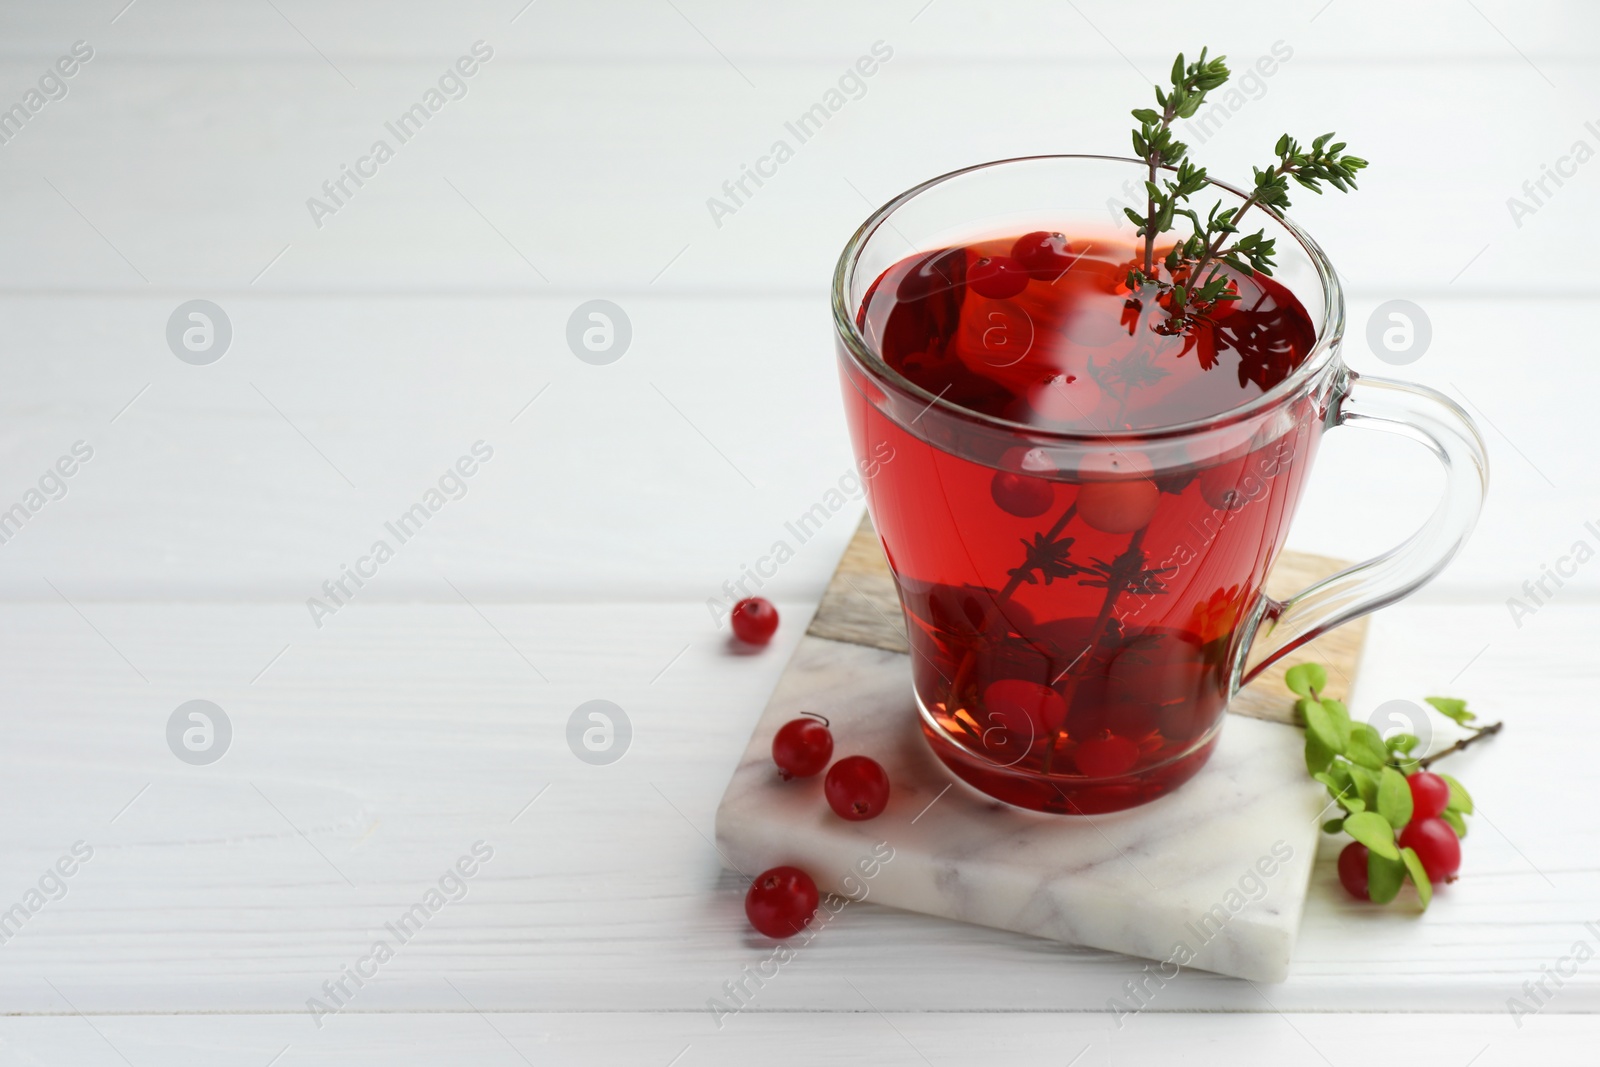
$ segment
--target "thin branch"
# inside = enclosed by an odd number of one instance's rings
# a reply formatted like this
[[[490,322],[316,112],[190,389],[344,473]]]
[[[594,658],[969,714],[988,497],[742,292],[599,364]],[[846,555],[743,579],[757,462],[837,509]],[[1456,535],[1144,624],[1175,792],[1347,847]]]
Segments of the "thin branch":
[[[1418,767],[1425,770],[1436,761],[1453,753],[1464,750],[1474,743],[1483,738],[1493,736],[1501,731],[1503,727],[1503,722],[1497,722],[1481,727],[1471,727],[1475,732],[1470,736],[1461,740],[1442,750],[1418,761]]]

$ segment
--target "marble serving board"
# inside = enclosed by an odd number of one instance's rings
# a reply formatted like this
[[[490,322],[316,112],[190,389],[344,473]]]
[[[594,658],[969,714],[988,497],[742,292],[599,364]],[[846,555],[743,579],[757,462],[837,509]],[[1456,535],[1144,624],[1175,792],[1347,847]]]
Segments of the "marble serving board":
[[[955,779],[928,749],[918,728],[900,607],[876,536],[864,521],[755,729],[717,811],[716,836],[725,860],[747,876],[785,862],[809,871],[825,893],[1157,960],[1150,983],[1190,967],[1263,982],[1286,978],[1316,849],[1324,797],[1303,771],[1301,730],[1294,725],[1280,677],[1294,657],[1238,694],[1208,766],[1175,794],[1131,811],[1091,816],[1044,815],[998,803]],[[771,762],[770,741],[781,724],[809,710],[830,718],[836,755],[869,754],[886,768],[893,788],[887,810],[871,821],[849,823],[834,816],[822,796],[822,777],[783,782]],[[1366,630],[1361,621],[1321,638],[1308,657],[1330,664],[1342,690],[1354,679]],[[1292,591],[1345,566],[1338,560],[1285,553],[1268,584],[1274,594]]]

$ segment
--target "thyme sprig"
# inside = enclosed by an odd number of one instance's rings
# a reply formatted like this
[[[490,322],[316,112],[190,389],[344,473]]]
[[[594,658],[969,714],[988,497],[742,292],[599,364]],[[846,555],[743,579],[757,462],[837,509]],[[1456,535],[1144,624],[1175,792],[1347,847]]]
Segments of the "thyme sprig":
[[[1173,64],[1170,90],[1155,88],[1159,111],[1143,107],[1130,113],[1140,124],[1133,134],[1134,149],[1148,166],[1146,214],[1124,208],[1144,243],[1143,267],[1130,270],[1126,281],[1135,302],[1158,301],[1169,314],[1157,327],[1163,333],[1180,333],[1193,317],[1202,316],[1219,301],[1239,299],[1224,268],[1246,276],[1273,274],[1275,242],[1262,230],[1241,236],[1241,219],[1255,207],[1279,218],[1290,205],[1290,182],[1320,194],[1326,184],[1344,193],[1356,189],[1356,174],[1369,165],[1366,159],[1346,153],[1346,142],[1336,141],[1332,132],[1316,137],[1308,149],[1286,133],[1274,145],[1274,160],[1266,167],[1254,167],[1254,188],[1239,206],[1212,205],[1204,217],[1188,201],[1209,184],[1206,171],[1189,160],[1187,145],[1173,137],[1172,121],[1194,115],[1210,91],[1226,83],[1230,73],[1223,56],[1209,59],[1204,48],[1196,62],[1187,64],[1181,52]],[[1172,245],[1157,269],[1154,252],[1158,236],[1171,230],[1178,217],[1189,221],[1190,235]],[[1163,168],[1168,176],[1156,181]]]
[[[1141,124],[1133,134],[1134,151],[1148,164],[1146,216],[1142,219],[1131,209],[1126,209],[1144,240],[1144,269],[1139,274],[1141,279],[1153,273],[1154,241],[1157,235],[1170,229],[1179,202],[1203,188],[1206,182],[1205,171],[1186,161],[1187,145],[1174,138],[1171,125],[1175,119],[1192,117],[1204,101],[1207,92],[1225,83],[1230,75],[1223,56],[1208,61],[1206,48],[1194,63],[1186,65],[1182,53],[1176,57],[1171,73],[1172,90],[1168,92],[1157,86],[1154,91],[1161,110],[1135,109],[1132,114]],[[1157,186],[1158,169],[1163,166],[1176,168],[1176,178]]]

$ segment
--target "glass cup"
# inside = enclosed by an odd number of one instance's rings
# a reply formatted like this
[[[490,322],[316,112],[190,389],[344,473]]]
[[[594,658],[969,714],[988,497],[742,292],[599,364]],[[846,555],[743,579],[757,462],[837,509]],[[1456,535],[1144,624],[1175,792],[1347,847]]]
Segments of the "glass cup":
[[[1275,279],[1299,299],[1317,331],[1305,362],[1257,398],[1204,419],[1132,431],[1056,432],[965,409],[912,383],[885,363],[860,313],[869,288],[886,270],[908,257],[1037,230],[1134,240],[1118,199],[1143,206],[1144,162],[1102,156],[1045,156],[1001,161],[956,171],[913,188],[874,212],[847,244],[834,275],[832,302],[846,409],[855,451],[867,470],[867,503],[904,607],[921,729],[936,755],[960,778],[992,797],[1038,811],[1090,814],[1132,807],[1171,792],[1201,769],[1216,744],[1229,698],[1268,664],[1326,631],[1406,596],[1436,575],[1462,545],[1476,521],[1487,485],[1487,458],[1479,433],[1457,404],[1432,389],[1352,373],[1338,357],[1345,311],[1337,276],[1318,245],[1292,223],[1256,210],[1250,223],[1278,241]],[[1263,583],[1281,549],[1324,429],[1344,425],[1380,429],[1421,440],[1438,456],[1447,474],[1443,498],[1424,526],[1397,548],[1279,601],[1264,595]],[[997,367],[1028,337],[1029,324],[989,308],[973,329],[993,331]],[[1239,204],[1245,194],[1215,181],[1197,200]]]

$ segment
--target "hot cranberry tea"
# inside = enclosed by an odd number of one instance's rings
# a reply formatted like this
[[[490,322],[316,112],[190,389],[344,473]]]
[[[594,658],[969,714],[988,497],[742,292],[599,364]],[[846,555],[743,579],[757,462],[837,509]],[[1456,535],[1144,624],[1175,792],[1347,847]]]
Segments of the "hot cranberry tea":
[[[1168,295],[1130,289],[1129,274],[1144,250],[1115,240],[1070,241],[1059,234],[1034,232],[915,255],[882,272],[860,303],[856,325],[890,369],[939,400],[911,419],[888,413],[875,386],[846,370],[846,402],[857,453],[868,456],[887,442],[896,458],[870,479],[868,502],[904,604],[922,727],[938,756],[962,777],[993,796],[1039,810],[1091,813],[1133,806],[1168,792],[1200,769],[1213,745],[1267,570],[1282,545],[1323,420],[1311,395],[1277,419],[1252,422],[1242,438],[1190,454],[1163,440],[1173,428],[1221,418],[1275,387],[1305,361],[1317,341],[1314,321],[1288,289],[1264,275],[1228,270],[1228,295],[1174,323]],[[1017,437],[1071,435],[1078,443],[1071,453],[967,431],[946,405],[1017,424]]]
[[[1179,53],[1151,105],[1131,109],[1133,157],[1057,154],[996,161],[950,172],[907,191],[877,210],[847,243],[834,278],[831,303],[853,441],[862,461],[889,455],[866,479],[868,500],[906,615],[921,726],[934,752],[957,774],[987,794],[1033,810],[1085,813],[1131,807],[1167,793],[1197,772],[1213,750],[1229,696],[1268,665],[1334,627],[1407,595],[1434,577],[1463,544],[1481,507],[1488,468],[1480,435],[1452,401],[1420,386],[1355,375],[1337,356],[1345,318],[1342,293],[1326,254],[1285,214],[1302,191],[1351,193],[1368,164],[1330,131],[1306,141],[1284,132],[1241,189],[1211,178],[1176,133],[1231,76],[1225,59],[1202,50],[1193,62]],[[1424,440],[1445,468],[1445,491],[1429,522],[1396,549],[1276,601],[1261,587],[1280,550],[1322,431],[1345,423]],[[1087,228],[1111,206],[1117,229]]]

